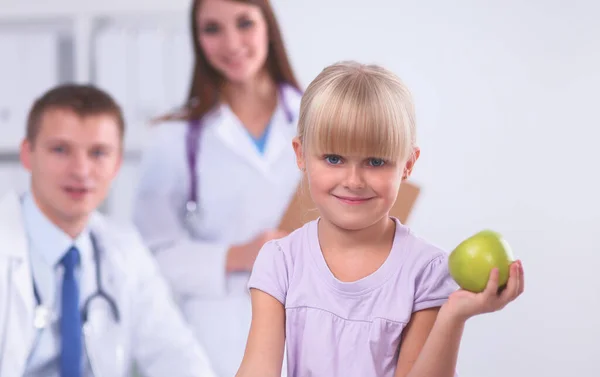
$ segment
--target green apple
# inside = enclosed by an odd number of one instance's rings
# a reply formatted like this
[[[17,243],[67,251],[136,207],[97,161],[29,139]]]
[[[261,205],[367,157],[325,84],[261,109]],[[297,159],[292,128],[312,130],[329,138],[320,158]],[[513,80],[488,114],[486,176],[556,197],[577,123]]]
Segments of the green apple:
[[[510,264],[514,261],[513,254],[510,246],[506,241],[499,233],[489,230],[483,230],[470,237],[459,244],[449,255],[448,265],[450,274],[459,286],[464,289],[469,291],[478,293],[484,291],[492,269],[496,267],[499,271],[499,287],[501,288],[506,285],[509,275]]]

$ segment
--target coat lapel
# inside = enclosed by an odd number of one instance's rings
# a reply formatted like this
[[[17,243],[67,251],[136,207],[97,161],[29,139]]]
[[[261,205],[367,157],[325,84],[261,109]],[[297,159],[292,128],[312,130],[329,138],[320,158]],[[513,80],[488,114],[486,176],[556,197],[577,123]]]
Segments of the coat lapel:
[[[269,165],[271,165],[279,160],[282,154],[286,152],[292,151],[292,141],[297,131],[296,127],[297,123],[295,118],[290,122],[288,119],[287,115],[281,106],[279,106],[274,114],[270,132],[264,155],[264,160]]]
[[[125,347],[127,343],[123,323],[127,319],[123,317],[124,305],[127,301],[124,293],[127,288],[125,283],[126,273],[122,267],[125,263],[119,259],[118,242],[112,238],[110,230],[102,215],[95,213],[90,220],[90,229],[95,239],[99,254],[99,262],[101,266],[101,282],[104,290],[115,302],[119,311],[119,322],[115,321],[110,307],[105,299],[99,298],[90,303],[88,314],[88,321],[84,328],[87,351],[92,363],[91,367],[96,370],[102,370],[102,374],[118,376],[125,370],[128,358]]]
[[[267,165],[256,149],[244,126],[228,106],[222,105],[219,112],[219,116],[215,123],[215,131],[217,136],[230,151],[236,154],[255,169],[268,176],[269,172]]]
[[[285,151],[292,151],[292,141],[297,132],[297,127],[302,93],[289,85],[284,84],[280,86],[279,95],[278,106],[274,114],[271,134],[265,152],[265,158],[270,165],[277,162]]]
[[[214,131],[217,136],[230,151],[238,155],[251,166],[261,172],[267,178],[272,178],[271,165],[279,159],[282,153],[293,148],[291,143],[296,131],[301,94],[285,85],[280,90],[278,105],[272,117],[264,155],[259,154],[245,127],[228,106],[223,104],[207,118],[207,122],[213,124],[214,128],[209,126],[208,132]],[[290,111],[291,121],[288,115]]]

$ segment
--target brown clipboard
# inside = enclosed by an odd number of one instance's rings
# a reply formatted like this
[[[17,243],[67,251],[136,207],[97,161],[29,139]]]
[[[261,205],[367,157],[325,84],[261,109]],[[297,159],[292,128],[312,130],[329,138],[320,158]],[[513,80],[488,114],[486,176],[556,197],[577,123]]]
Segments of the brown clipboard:
[[[310,195],[308,187],[305,179],[303,179],[282,218],[279,228],[284,231],[290,232],[301,227],[306,223],[319,218],[319,212],[315,207]],[[396,217],[404,224],[407,222],[421,190],[418,186],[408,181],[403,181],[399,190],[397,199],[389,214]]]

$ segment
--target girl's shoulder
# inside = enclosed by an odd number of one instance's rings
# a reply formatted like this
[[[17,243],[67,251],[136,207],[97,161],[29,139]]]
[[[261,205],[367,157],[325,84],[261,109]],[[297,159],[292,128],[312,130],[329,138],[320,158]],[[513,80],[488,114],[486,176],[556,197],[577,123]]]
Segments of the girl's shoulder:
[[[288,289],[293,276],[297,269],[302,270],[302,265],[305,263],[307,251],[311,244],[310,234],[313,226],[315,226],[315,222],[310,222],[293,231],[285,237],[269,241],[265,243],[257,255],[248,284],[248,288],[258,289],[273,296],[280,302],[285,305]]]
[[[312,247],[314,247],[314,243],[319,241],[315,238],[317,235],[316,229],[318,220],[313,220],[304,224],[300,227],[294,230],[282,238],[271,241],[275,247],[277,247],[290,263],[294,263],[305,255],[307,250]]]
[[[449,273],[448,260],[449,254],[446,250],[434,243],[418,235],[406,226],[402,225],[398,229],[399,233],[403,235],[404,241],[400,243],[403,256],[395,286],[410,287],[404,292],[411,292],[409,296],[413,302],[413,311],[421,310],[443,304],[449,295],[458,288]]]
[[[403,249],[405,263],[408,263],[422,267],[436,260],[444,259],[448,257],[448,252],[437,244],[422,237],[409,227],[403,224],[402,225],[398,219],[395,219],[397,226],[396,236],[398,239],[394,244]]]

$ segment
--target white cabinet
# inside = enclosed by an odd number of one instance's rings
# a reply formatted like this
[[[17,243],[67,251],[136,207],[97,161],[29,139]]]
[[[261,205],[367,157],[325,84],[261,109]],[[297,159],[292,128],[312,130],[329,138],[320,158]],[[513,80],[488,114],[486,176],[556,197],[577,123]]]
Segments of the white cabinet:
[[[10,190],[22,190],[26,188],[29,181],[29,175],[27,171],[18,164],[17,155],[12,155],[9,160],[5,157],[4,163],[0,163],[0,197]]]
[[[35,98],[54,85],[71,81],[95,84],[109,92],[122,106],[127,124],[126,145],[128,150],[138,151],[145,141],[145,132],[151,119],[183,105],[188,91],[193,60],[189,32],[187,10],[175,11],[157,11],[114,13],[98,12],[55,14],[45,17],[39,15],[34,18],[17,14],[3,15],[0,9],[0,50],[2,54],[0,61],[0,152],[14,152],[24,133],[27,114]]]
[[[171,18],[166,16],[160,18],[155,16],[137,17],[117,17],[100,19],[94,27],[92,34],[91,53],[91,81],[111,94],[122,105],[127,123],[126,144],[129,150],[138,150],[143,146],[149,125],[152,119],[181,106],[185,101],[191,74],[192,52],[184,15]]]
[[[0,21],[0,51],[2,51],[0,62],[0,152],[11,152],[15,151],[24,134],[27,118],[27,114],[34,100],[48,88],[62,82],[73,80],[73,37],[70,22],[58,20],[47,20],[32,22],[4,22]]]
[[[138,155],[146,141],[152,119],[183,105],[186,99],[193,61],[189,34],[185,14],[177,14],[122,16],[104,17],[95,19],[91,29],[90,58],[90,81],[111,94],[121,105],[124,112],[126,123],[125,145],[130,157],[123,166],[114,184],[110,199],[104,208],[117,218],[127,219],[131,216],[132,201],[137,180]]]
[[[189,31],[188,2],[183,0],[170,2],[149,1],[135,5],[112,2],[76,3],[61,1],[43,6],[39,4],[30,5],[24,0],[15,3],[10,7],[0,7],[0,194],[10,188],[23,188],[28,179],[18,161],[18,146],[24,135],[27,115],[35,99],[51,87],[64,82],[92,83],[105,90],[118,101],[124,112],[126,123],[125,148],[126,160],[103,210],[126,220],[130,215],[131,200],[135,187],[140,152],[145,142],[150,120],[183,105],[188,94],[193,60]]]

